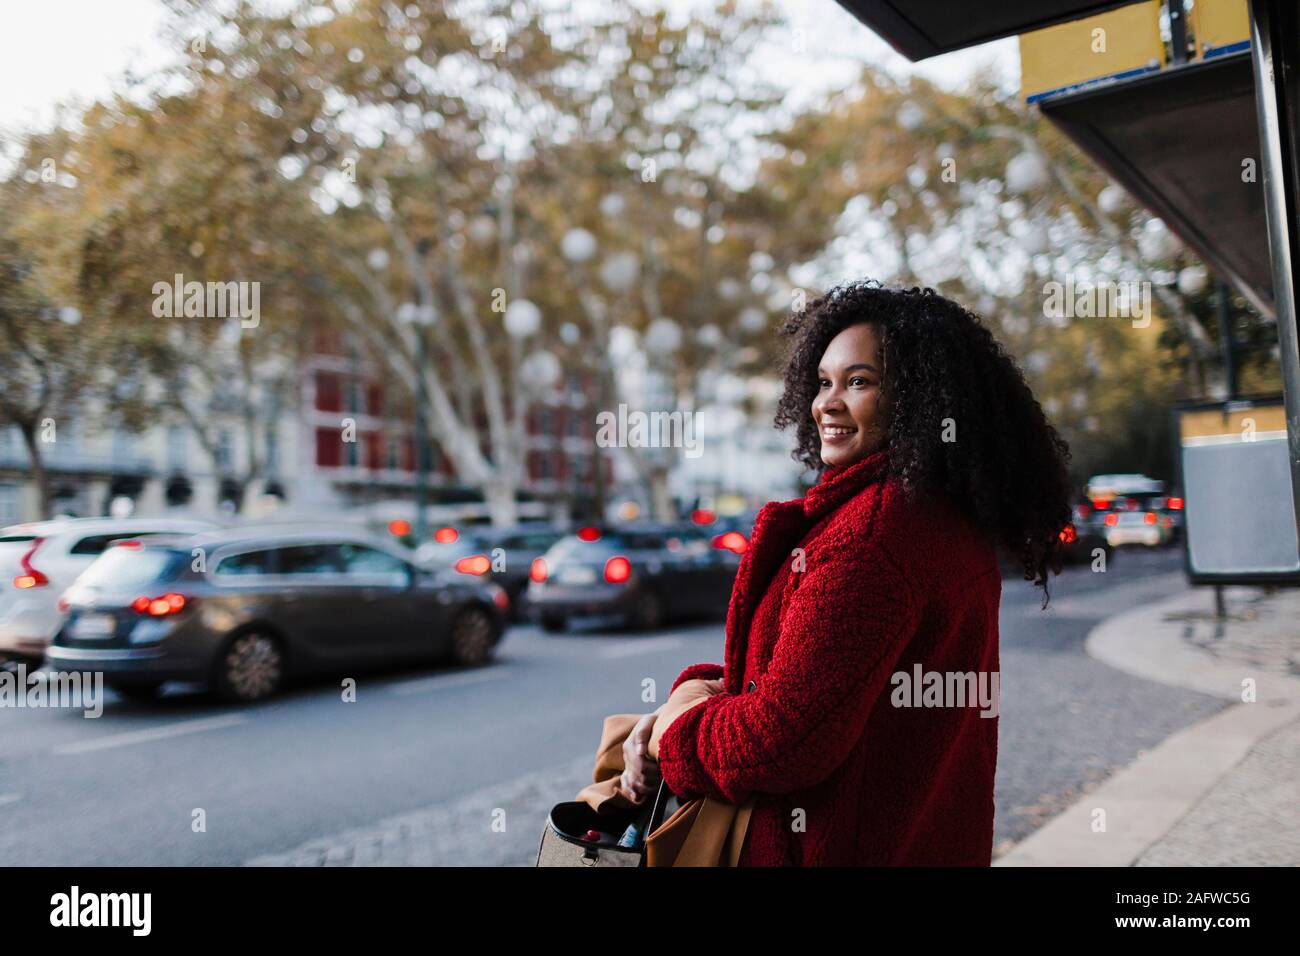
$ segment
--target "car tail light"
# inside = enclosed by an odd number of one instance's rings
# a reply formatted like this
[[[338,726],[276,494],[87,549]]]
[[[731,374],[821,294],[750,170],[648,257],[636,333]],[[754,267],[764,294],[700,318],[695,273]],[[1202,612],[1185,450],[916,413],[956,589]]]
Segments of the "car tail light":
[[[1116,526],[1118,523],[1119,514],[1112,513],[1105,515],[1104,523],[1108,526]]]
[[[491,560],[486,555],[471,555],[458,560],[454,566],[458,572],[469,575],[482,575],[488,573],[491,567]]]
[[[714,537],[714,546],[721,549],[725,549],[741,555],[748,549],[748,541],[741,532],[733,530]]]
[[[1168,499],[1167,504],[1168,509],[1173,510],[1183,510],[1184,506],[1184,499],[1176,497],[1172,497]]]
[[[162,617],[182,611],[190,601],[185,595],[175,592],[170,592],[159,597],[139,596],[132,602],[131,608],[138,613],[156,617]]]
[[[43,538],[36,538],[33,542],[31,548],[20,558],[20,568],[22,573],[13,579],[13,586],[19,589],[27,589],[49,585],[49,579],[45,574],[31,565],[31,560],[43,541]]]
[[[1077,533],[1075,528],[1071,523],[1063,528],[1059,535],[1061,541],[1066,544],[1074,543],[1077,539]]]
[[[532,581],[539,583],[543,583],[547,580],[548,574],[547,564],[543,558],[539,557],[533,560],[530,566],[529,576]]]
[[[1095,498],[1091,500],[1093,508],[1097,510],[1107,510],[1111,504],[1111,500],[1103,498]]]
[[[588,526],[579,529],[576,533],[578,538],[585,542],[593,542],[599,540],[601,536],[598,528],[592,526]]]
[[[492,588],[492,599],[497,608],[504,612],[509,609],[510,599],[508,594],[503,588],[494,585]]]
[[[1152,512],[1146,512],[1143,519],[1145,524],[1157,524],[1157,516]]]
[[[701,525],[707,525],[712,524],[718,519],[714,511],[707,509],[695,509],[691,515],[691,521],[696,524]]]
[[[457,530],[453,527],[443,527],[436,530],[434,534],[434,540],[440,544],[448,544],[453,543],[458,540],[459,534]]]
[[[143,542],[137,539],[122,539],[111,542],[109,547],[118,547],[136,550],[143,549],[144,545]]]
[[[604,578],[609,583],[617,584],[626,583],[631,575],[631,565],[627,558],[622,556],[615,556],[608,559],[604,567]]]
[[[1090,514],[1092,510],[1091,506],[1082,503],[1077,505],[1074,510],[1076,515],[1079,520],[1086,520]]]
[[[388,523],[388,530],[390,534],[396,537],[403,537],[407,536],[411,533],[412,527],[410,522],[404,519],[394,519]]]

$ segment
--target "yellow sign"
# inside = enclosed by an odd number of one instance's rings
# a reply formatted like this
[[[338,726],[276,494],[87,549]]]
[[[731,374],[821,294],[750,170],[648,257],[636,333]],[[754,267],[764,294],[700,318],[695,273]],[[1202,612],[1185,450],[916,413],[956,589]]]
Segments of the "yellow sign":
[[[1261,405],[1251,408],[1229,411],[1215,409],[1184,412],[1179,419],[1181,445],[1186,447],[1209,444],[1230,444],[1240,442],[1285,439],[1287,432],[1284,406],[1279,405]]]
[[[1248,49],[1250,40],[1250,27],[1247,0],[1197,0],[1191,12],[1192,28],[1195,36],[1198,56],[1203,59]]]
[[[1159,26],[1160,0],[1149,0],[1095,16],[1077,20],[1021,35],[1019,39],[1022,78],[1021,91],[1026,102],[1031,103],[1055,95],[1159,70],[1165,64],[1165,54]]]

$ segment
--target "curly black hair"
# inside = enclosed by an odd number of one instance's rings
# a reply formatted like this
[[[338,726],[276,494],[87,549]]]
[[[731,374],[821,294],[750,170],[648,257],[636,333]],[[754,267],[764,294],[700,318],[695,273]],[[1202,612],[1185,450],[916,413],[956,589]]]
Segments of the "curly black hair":
[[[821,472],[820,438],[810,410],[819,390],[818,365],[831,340],[850,325],[872,323],[882,343],[882,387],[892,397],[888,472],[899,477],[906,490],[937,490],[945,492],[1023,568],[1024,578],[1043,588],[1046,607],[1048,572],[1060,573],[1061,533],[1071,518],[1068,446],[1048,421],[1018,367],[976,315],[929,288],[886,288],[871,279],[839,285],[789,317],[781,332],[791,340],[784,371],[784,389],[775,418],[777,428],[795,427],[795,459]],[[956,427],[956,441],[943,441],[947,419]]]

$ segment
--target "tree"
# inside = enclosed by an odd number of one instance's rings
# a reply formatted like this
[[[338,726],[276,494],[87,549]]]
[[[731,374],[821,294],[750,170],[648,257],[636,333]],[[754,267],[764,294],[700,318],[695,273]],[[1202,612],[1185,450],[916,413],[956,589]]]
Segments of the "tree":
[[[30,137],[22,143],[9,176],[0,182],[0,383],[0,423],[17,425],[27,451],[42,518],[51,514],[51,497],[45,458],[45,447],[57,441],[61,420],[85,407],[92,398],[111,398],[115,366],[124,353],[124,344],[111,326],[80,311],[69,245],[75,230],[64,227],[77,219],[77,181],[63,163],[70,137],[57,128],[53,133]]]

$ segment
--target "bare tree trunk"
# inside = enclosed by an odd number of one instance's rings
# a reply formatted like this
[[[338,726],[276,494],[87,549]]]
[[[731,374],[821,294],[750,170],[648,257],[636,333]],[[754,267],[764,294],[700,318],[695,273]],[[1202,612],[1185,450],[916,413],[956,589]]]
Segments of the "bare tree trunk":
[[[651,498],[652,510],[656,521],[669,522],[675,521],[677,517],[676,511],[669,487],[669,469],[655,463],[649,470],[648,481]]]
[[[44,519],[51,517],[51,498],[48,473],[45,467],[37,435],[38,421],[34,420],[19,422],[18,425],[28,452],[33,481],[37,488],[39,518]]]
[[[514,482],[508,480],[492,479],[484,483],[481,487],[493,526],[498,527],[508,527],[518,523],[518,512],[515,494]]]

